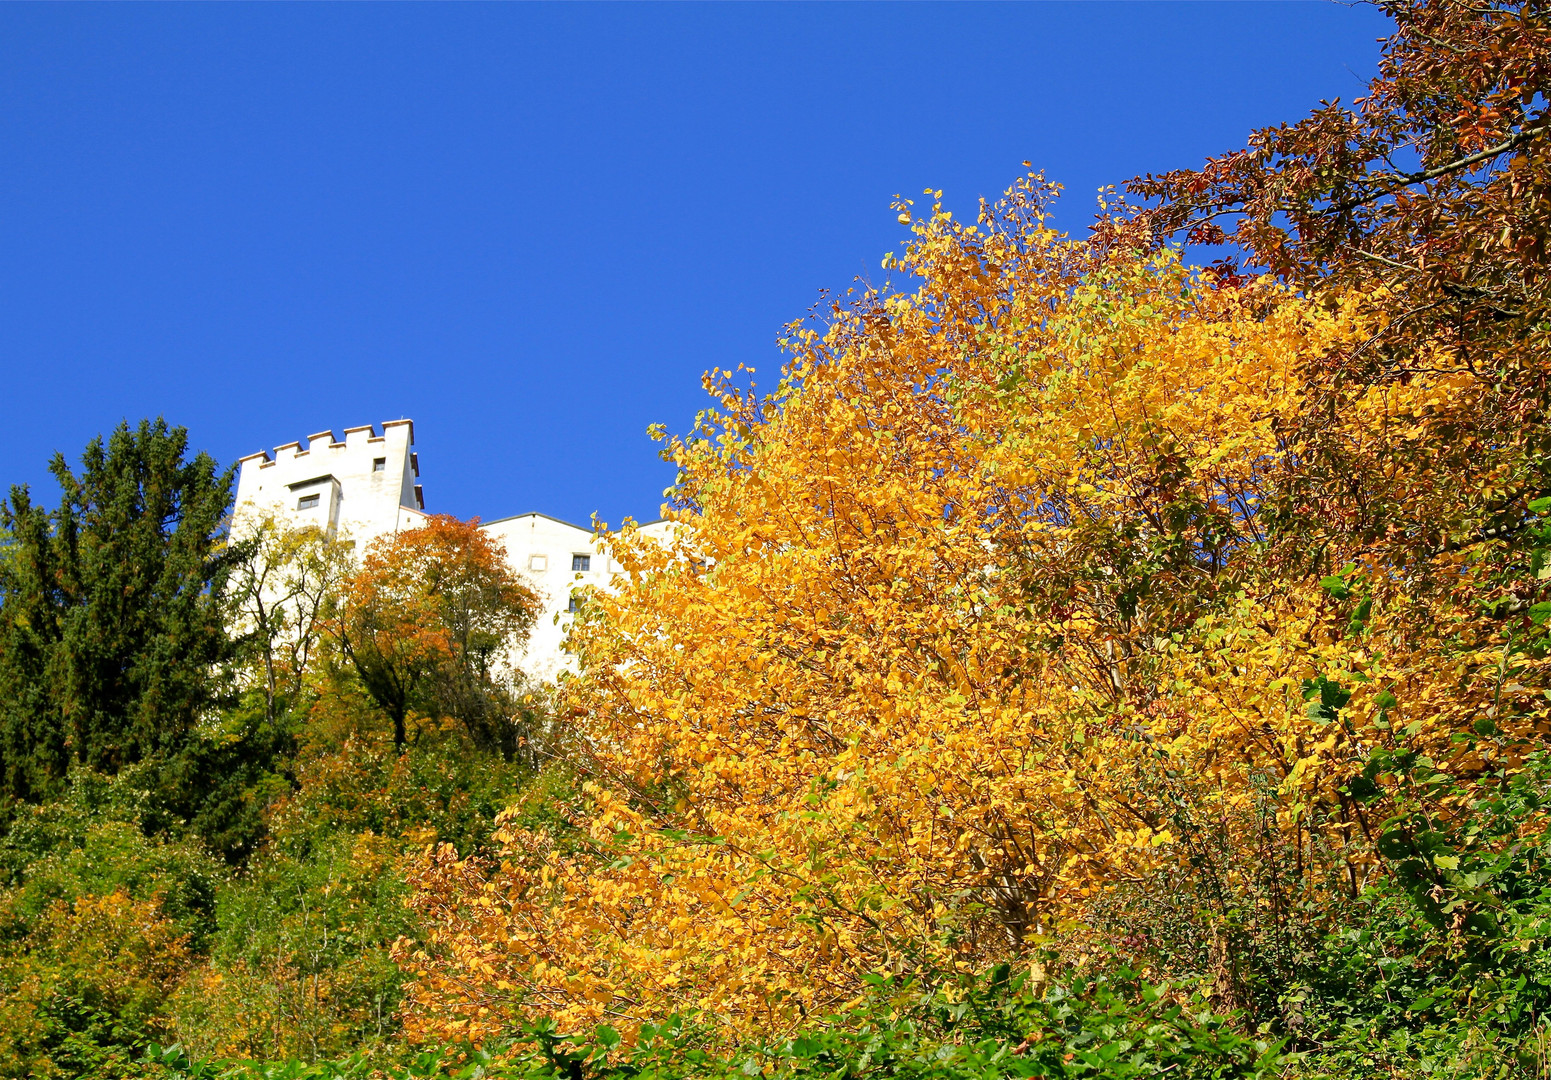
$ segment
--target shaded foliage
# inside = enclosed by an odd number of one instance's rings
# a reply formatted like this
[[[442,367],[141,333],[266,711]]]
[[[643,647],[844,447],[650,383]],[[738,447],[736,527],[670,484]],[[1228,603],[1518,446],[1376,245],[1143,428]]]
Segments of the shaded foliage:
[[[72,762],[106,774],[152,759],[170,759],[185,750],[201,717],[225,695],[216,673],[233,652],[218,601],[236,554],[224,545],[221,527],[230,504],[232,475],[203,453],[186,462],[187,432],[159,421],[119,427],[106,442],[94,439],[83,454],[79,475],[57,454],[51,468],[64,493],[54,512],[35,505],[25,487],[13,488],[0,520],[11,536],[9,557],[0,565],[0,761],[7,794],[32,801],[59,791]]]

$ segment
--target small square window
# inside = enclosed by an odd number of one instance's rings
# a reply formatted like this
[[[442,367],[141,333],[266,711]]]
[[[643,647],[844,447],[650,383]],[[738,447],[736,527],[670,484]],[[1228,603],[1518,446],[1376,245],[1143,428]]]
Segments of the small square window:
[[[385,472],[386,466],[386,458],[375,458],[373,461],[373,472]]]
[[[574,594],[569,597],[567,611],[572,613],[580,611],[583,605],[583,598]]]
[[[529,567],[530,571],[543,572],[547,570],[547,556],[542,554],[537,554],[530,556]]]
[[[572,571],[590,571],[590,554],[573,554],[572,561]]]
[[[300,497],[297,504],[297,510],[306,510],[315,508],[319,505],[320,497],[318,494],[311,494]]]

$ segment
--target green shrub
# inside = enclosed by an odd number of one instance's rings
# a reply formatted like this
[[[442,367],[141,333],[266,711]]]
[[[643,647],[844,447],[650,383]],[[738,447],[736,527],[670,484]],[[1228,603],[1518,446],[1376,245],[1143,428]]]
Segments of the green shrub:
[[[1271,1078],[1285,1063],[1279,1044],[1238,1035],[1228,1018],[1212,1013],[1200,998],[1144,983],[1124,969],[1105,979],[1077,980],[1038,993],[1004,968],[951,992],[921,992],[909,984],[878,978],[870,999],[844,1015],[827,1018],[798,1036],[775,1043],[718,1051],[694,1022],[681,1016],[642,1030],[636,1044],[628,1046],[607,1026],[584,1038],[563,1037],[548,1027],[533,1028],[504,1050],[430,1052],[379,1073],[386,1077],[504,1077],[525,1080],[702,1080],[897,1077],[939,1080],[976,1080],[999,1076],[1114,1080],[1160,1076],[1175,1078]],[[360,1057],[316,1064],[194,1061],[180,1050],[157,1048],[150,1057],[176,1076],[199,1078],[323,1080],[364,1075],[370,1066]]]
[[[1390,872],[1341,911],[1343,926],[1326,936],[1306,978],[1284,993],[1310,1076],[1367,1076],[1378,1073],[1488,1077],[1547,1074],[1551,1045],[1545,1018],[1551,1010],[1551,772],[1551,758],[1538,753],[1510,778],[1475,780],[1468,788],[1423,760],[1379,760],[1373,767],[1398,770],[1421,797],[1380,825],[1375,842]],[[1462,808],[1446,820],[1413,808],[1417,805],[1446,805],[1452,801]]]

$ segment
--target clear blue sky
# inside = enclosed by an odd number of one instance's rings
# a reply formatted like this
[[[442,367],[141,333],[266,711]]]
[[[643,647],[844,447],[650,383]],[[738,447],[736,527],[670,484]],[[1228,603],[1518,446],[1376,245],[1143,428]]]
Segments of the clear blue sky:
[[[670,473],[643,432],[652,421],[683,431],[702,404],[700,372],[747,362],[774,379],[776,332],[827,288],[842,290],[902,242],[888,200],[937,186],[960,213],[1008,185],[1028,158],[1066,185],[1065,225],[1084,225],[1097,187],[1236,147],[1253,127],[1302,115],[1321,98],[1357,96],[1387,24],[1372,8],[1316,3],[941,5],[0,5],[0,484],[28,482],[52,504],[45,461],[125,419],[164,414],[222,462],[320,430],[413,417],[429,509],[488,519],[536,509],[572,520],[654,517]]]

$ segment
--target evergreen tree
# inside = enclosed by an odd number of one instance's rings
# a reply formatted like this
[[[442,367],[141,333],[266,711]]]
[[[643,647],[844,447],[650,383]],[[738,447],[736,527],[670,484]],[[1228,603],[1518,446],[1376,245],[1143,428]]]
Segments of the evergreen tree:
[[[26,486],[13,487],[9,504],[0,504],[0,525],[11,533],[8,558],[0,562],[0,782],[9,796],[36,800],[59,788],[72,762],[109,774],[139,762],[175,757],[185,748],[200,716],[215,704],[220,681],[216,674],[234,647],[222,624],[219,599],[235,555],[227,545],[222,524],[232,500],[232,470],[223,471],[203,452],[186,461],[187,432],[160,419],[117,427],[105,444],[99,436],[86,447],[78,474],[57,453],[50,467],[64,494],[52,513],[34,503]]]

